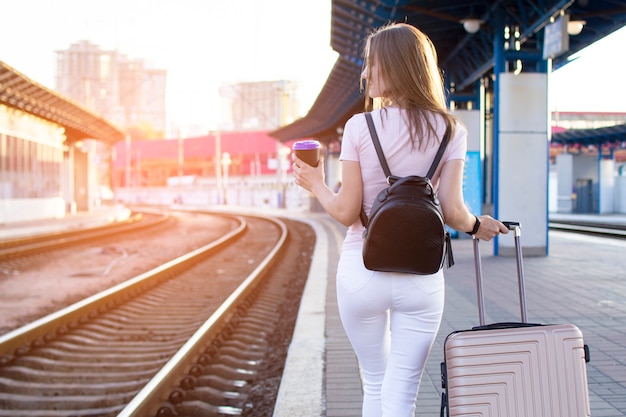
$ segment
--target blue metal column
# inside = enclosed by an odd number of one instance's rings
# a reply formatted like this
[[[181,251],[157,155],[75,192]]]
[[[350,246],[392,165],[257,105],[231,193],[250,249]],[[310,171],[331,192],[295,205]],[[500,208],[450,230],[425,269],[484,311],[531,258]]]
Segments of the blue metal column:
[[[493,217],[499,219],[499,197],[498,193],[499,187],[499,142],[500,120],[499,114],[500,94],[500,74],[506,71],[506,65],[504,45],[504,11],[501,7],[495,11],[494,26],[494,42],[493,46],[494,50],[494,101],[493,110],[494,114],[493,123],[493,143],[492,180],[492,198],[494,209]],[[494,248],[494,255],[498,256],[498,237],[493,240]]]

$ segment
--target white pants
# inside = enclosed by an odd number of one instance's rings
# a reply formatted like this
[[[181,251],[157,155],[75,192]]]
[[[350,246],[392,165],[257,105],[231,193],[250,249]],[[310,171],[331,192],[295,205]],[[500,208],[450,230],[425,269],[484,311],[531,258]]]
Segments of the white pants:
[[[360,366],[364,393],[362,417],[413,417],[417,393],[425,364],[439,328],[443,311],[445,289],[443,271],[428,276],[370,271],[363,266],[361,250],[344,250],[340,258],[337,273],[337,293],[340,316],[347,335],[356,354]]]

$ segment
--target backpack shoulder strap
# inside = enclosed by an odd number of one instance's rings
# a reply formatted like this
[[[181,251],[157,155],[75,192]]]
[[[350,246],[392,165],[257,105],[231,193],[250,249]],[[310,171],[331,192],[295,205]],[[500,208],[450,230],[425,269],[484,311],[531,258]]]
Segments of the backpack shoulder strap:
[[[377,153],[378,158],[385,174],[387,178],[391,175],[390,170],[387,163],[382,150],[380,143],[373,121],[372,117],[370,112],[364,113],[366,120],[370,133],[371,138]],[[362,225],[366,227],[368,223],[368,218],[365,212],[363,207],[361,207],[360,216],[360,220]]]
[[[386,177],[392,176],[385,157],[374,125],[372,117],[370,112],[364,113],[367,122],[371,137],[377,153],[379,160],[384,172]]]
[[[372,117],[370,112],[364,113],[373,143],[375,147],[378,157],[386,177],[392,176],[382,149],[373,121]],[[445,151],[450,138],[451,127],[448,125],[443,138],[440,144],[436,155],[431,165],[427,174],[427,178],[431,179],[435,172]],[[360,219],[363,226],[367,226],[368,219],[362,207],[361,209]]]
[[[371,113],[367,112],[363,114],[365,115],[371,137],[377,153],[380,162],[386,177],[392,176],[382,149],[372,118]],[[447,126],[445,133],[435,157],[431,165],[427,174],[427,178],[432,179],[435,172],[446,149],[450,136],[450,126]]]
[[[449,125],[448,125],[445,132],[444,137],[441,142],[439,148],[435,157],[431,165],[427,174],[427,178],[432,179],[435,172],[444,153],[450,138],[450,131],[451,129]]]

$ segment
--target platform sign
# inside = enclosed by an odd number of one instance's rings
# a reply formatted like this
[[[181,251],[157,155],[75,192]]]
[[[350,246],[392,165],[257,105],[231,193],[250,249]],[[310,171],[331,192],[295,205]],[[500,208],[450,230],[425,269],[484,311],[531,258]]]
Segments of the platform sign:
[[[567,30],[569,19],[569,15],[566,14],[557,18],[554,22],[547,25],[544,30],[543,59],[554,58],[569,50],[569,35]]]

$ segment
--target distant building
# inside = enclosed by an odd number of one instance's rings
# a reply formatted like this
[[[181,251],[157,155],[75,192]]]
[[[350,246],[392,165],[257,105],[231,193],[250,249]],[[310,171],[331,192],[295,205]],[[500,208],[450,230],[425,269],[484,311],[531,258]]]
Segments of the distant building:
[[[113,143],[124,140],[125,132],[86,107],[34,81],[0,60],[0,163],[0,223],[4,223],[63,217],[66,212],[86,211],[104,202],[107,198],[112,201],[110,168],[100,171],[100,167],[109,156],[95,153],[98,146],[110,150]]]
[[[220,90],[223,105],[224,119],[228,125],[227,130],[241,131],[248,130],[263,130],[270,131],[293,122],[298,116],[297,84],[292,81],[279,80],[279,81],[246,82],[223,86]]]
[[[230,176],[248,179],[267,176],[276,177],[277,158],[282,159],[285,173],[290,167],[290,147],[293,141],[280,145],[264,131],[247,130],[238,132],[232,131],[184,139],[173,139],[142,141],[134,141],[129,144],[119,142],[114,147],[113,168],[113,188],[132,186],[153,187],[166,186],[169,178],[186,176],[205,177],[216,177],[216,164],[223,164],[224,154],[228,154]],[[277,157],[278,149],[283,153]]]
[[[598,129],[622,125],[626,124],[626,112],[566,112],[556,111],[551,113],[551,131],[553,135],[567,131],[577,131]],[[582,146],[583,140],[578,140],[574,146],[565,147],[559,143],[551,143],[550,154],[552,161],[559,154],[564,153],[594,155],[598,155],[599,149],[595,146]],[[626,161],[626,139],[620,143],[615,142],[611,145],[612,149],[612,156],[618,164]],[[605,144],[605,151],[607,150],[608,144]]]
[[[71,45],[69,49],[57,51],[56,91],[70,98],[101,115],[107,120],[125,129],[136,138],[159,138],[165,136],[166,116],[165,98],[166,88],[166,70],[147,68],[142,60],[128,58],[116,50],[104,50],[88,41],[84,40]]]

